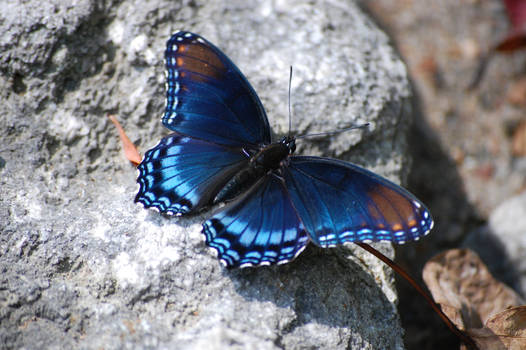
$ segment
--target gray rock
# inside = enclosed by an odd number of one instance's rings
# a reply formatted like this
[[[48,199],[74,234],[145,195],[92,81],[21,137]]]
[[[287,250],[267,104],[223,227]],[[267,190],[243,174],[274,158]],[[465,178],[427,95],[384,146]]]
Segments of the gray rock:
[[[199,230],[203,217],[167,218],[133,204],[136,174],[122,154],[116,132],[106,116],[110,113],[117,114],[128,134],[143,152],[169,132],[159,122],[164,102],[163,48],[168,37],[177,29],[191,30],[204,36],[226,52],[252,82],[267,109],[274,132],[284,134],[288,129],[287,92],[289,65],[293,65],[293,131],[297,134],[328,131],[363,122],[372,123],[367,133],[358,131],[299,142],[298,153],[335,156],[359,163],[399,182],[408,168],[405,154],[409,90],[405,67],[391,47],[388,38],[351,2],[324,1],[315,3],[267,1],[254,2],[236,1],[108,1],[82,0],[70,5],[58,0],[34,1],[3,1],[0,13],[0,241],[0,343],[2,348],[49,349],[77,348],[280,349],[320,348],[333,349],[403,349],[402,330],[399,323],[392,272],[373,257],[352,246],[326,250],[310,247],[297,260],[284,266],[226,271],[209,251]],[[377,247],[392,257],[392,246],[380,243]]]
[[[470,233],[466,239],[464,245],[476,251],[487,265],[495,277],[511,286],[516,291],[524,297],[526,294],[526,261],[524,258],[526,255],[526,191],[518,195],[507,200],[498,206],[490,215],[488,225],[477,229]]]

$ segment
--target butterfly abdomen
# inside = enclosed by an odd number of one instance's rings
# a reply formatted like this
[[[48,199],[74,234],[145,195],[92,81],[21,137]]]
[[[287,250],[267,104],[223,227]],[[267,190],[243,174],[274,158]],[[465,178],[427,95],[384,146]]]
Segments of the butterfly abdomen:
[[[235,198],[242,193],[246,191],[252,186],[266,173],[266,169],[258,166],[253,166],[250,162],[249,165],[245,168],[240,171],[226,183],[224,187],[220,190],[213,200],[212,204],[216,204],[229,201]]]

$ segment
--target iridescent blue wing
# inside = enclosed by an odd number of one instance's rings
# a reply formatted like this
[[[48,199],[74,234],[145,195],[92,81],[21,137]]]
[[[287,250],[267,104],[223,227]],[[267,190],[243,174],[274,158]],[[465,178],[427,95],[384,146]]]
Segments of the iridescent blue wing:
[[[380,241],[388,241],[399,243],[418,239],[429,232],[433,225],[433,220],[424,205],[408,192],[397,185],[371,172],[350,163],[333,159],[313,157],[291,157],[289,166],[283,168],[285,182],[293,203],[312,241],[316,244],[323,247],[333,246],[347,242]]]
[[[209,204],[215,194],[231,177],[248,163],[248,158],[241,149],[216,144],[176,133],[174,133],[162,139],[160,143],[146,153],[143,160],[138,167],[139,175],[137,181],[140,187],[135,199],[146,207],[153,207],[164,213],[175,214],[183,214],[197,211]]]
[[[196,34],[185,32],[178,32],[169,39],[165,54],[167,82],[166,108],[162,121],[167,128],[189,136],[224,145],[239,146],[258,145],[262,143],[268,144],[271,140],[269,124],[263,107],[256,93],[244,76],[228,57],[212,44]]]
[[[308,238],[288,195],[282,180],[272,173],[263,178],[246,193],[215,214],[203,224],[203,232],[206,237],[206,243],[211,247],[217,250],[218,256],[225,265],[229,267],[264,265],[288,262],[297,256],[306,246]]]

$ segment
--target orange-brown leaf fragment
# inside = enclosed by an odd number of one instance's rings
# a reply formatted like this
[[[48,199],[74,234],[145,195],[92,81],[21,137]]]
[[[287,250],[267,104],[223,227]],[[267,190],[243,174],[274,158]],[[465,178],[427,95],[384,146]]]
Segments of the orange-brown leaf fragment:
[[[521,297],[508,287],[494,278],[479,257],[473,252],[467,249],[452,249],[434,257],[424,266],[423,278],[434,299],[457,326],[460,329],[482,328],[485,323],[494,315],[508,308],[523,304]]]
[[[120,124],[117,120],[114,115],[108,115],[109,118],[118,130],[119,134],[123,147],[124,152],[127,159],[136,166],[141,162],[142,158],[136,147],[127,136],[124,130]]]
[[[489,52],[481,57],[474,77],[468,88],[471,90],[477,86],[482,79],[489,61],[493,54],[497,52],[509,54],[521,49],[526,49],[526,0],[503,0],[506,7],[507,13],[511,23],[511,28],[506,36],[492,47]]]
[[[507,36],[500,42],[496,45],[495,50],[502,52],[512,52],[526,47],[526,2],[523,0],[504,0],[507,11],[512,27]]]

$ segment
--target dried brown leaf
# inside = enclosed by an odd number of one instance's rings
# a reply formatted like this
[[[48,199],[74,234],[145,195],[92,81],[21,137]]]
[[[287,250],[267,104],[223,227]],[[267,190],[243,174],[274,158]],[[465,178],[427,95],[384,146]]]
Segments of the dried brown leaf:
[[[481,350],[517,350],[526,349],[526,305],[514,307],[501,312],[493,316],[486,322],[486,327],[479,329],[470,329],[467,332],[475,341]]]
[[[429,261],[424,268],[423,277],[434,299],[457,326],[460,329],[482,328],[486,321],[496,314],[510,307],[523,304],[521,297],[508,287],[494,278],[479,257],[473,252],[467,249],[452,249],[436,256]]]

